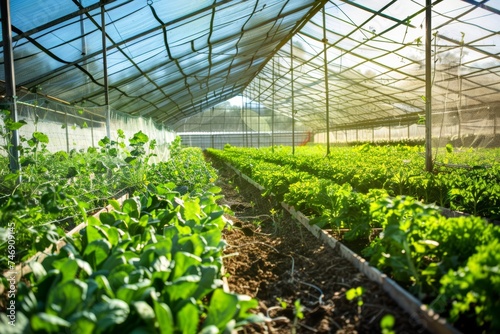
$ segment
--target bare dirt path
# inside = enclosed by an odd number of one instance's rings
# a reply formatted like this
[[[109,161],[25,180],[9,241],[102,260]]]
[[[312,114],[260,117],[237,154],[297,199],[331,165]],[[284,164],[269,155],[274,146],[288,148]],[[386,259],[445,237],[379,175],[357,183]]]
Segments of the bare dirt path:
[[[235,292],[249,295],[259,300],[260,312],[274,320],[261,325],[248,326],[242,333],[383,333],[379,323],[385,315],[392,314],[395,319],[394,331],[399,334],[408,333],[428,333],[425,329],[406,313],[375,283],[369,280],[334,250],[320,242],[298,223],[273,199],[263,197],[259,191],[240,177],[222,163],[208,158],[219,173],[218,186],[222,188],[224,197],[222,204],[228,205],[235,214],[227,217],[233,221],[233,229],[225,231],[225,239],[228,244],[224,264],[230,289]],[[345,291],[362,286],[364,290],[359,300],[347,300]],[[296,311],[300,309],[303,314],[302,319]],[[358,301],[363,303],[358,307]]]

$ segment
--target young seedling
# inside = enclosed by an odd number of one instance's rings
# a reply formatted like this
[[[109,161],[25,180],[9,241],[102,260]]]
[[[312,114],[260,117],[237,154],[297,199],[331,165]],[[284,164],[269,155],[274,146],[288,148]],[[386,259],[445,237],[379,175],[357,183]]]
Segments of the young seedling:
[[[360,287],[352,288],[346,291],[346,299],[350,301],[355,300],[357,301],[357,306],[358,320],[361,315],[362,307],[364,303],[362,299],[362,296],[364,292],[364,288],[362,286],[358,286]]]
[[[386,314],[380,321],[381,333],[384,334],[393,334],[397,333],[394,331],[395,320],[394,316],[390,314]]]
[[[295,334],[297,329],[298,321],[304,318],[303,309],[305,308],[301,305],[300,300],[301,299],[297,299],[294,303],[294,319],[292,329],[292,334]]]

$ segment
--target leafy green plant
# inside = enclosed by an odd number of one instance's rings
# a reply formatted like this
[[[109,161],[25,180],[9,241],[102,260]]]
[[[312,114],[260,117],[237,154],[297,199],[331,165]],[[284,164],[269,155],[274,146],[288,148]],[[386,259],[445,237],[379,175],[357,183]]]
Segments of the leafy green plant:
[[[188,194],[181,196],[173,189],[176,185],[166,184],[149,187],[147,192],[138,197],[130,198],[120,205],[115,201],[111,201],[115,211],[102,213],[99,218],[89,217],[85,230],[73,237],[65,237],[66,244],[59,253],[49,254],[41,264],[36,262],[30,263],[33,272],[24,277],[30,284],[20,283],[18,290],[19,312],[19,331],[98,333],[130,332],[137,331],[148,332],[195,333],[229,332],[247,323],[260,321],[264,318],[249,311],[257,306],[257,301],[245,296],[224,292],[221,287],[220,272],[222,251],[225,245],[221,238],[221,230],[225,224],[223,217],[224,209],[216,204],[216,191],[192,197]],[[6,327],[9,319],[2,313],[0,320]]]
[[[499,269],[500,257],[500,243],[496,238],[489,243],[478,247],[477,252],[468,259],[465,266],[461,267],[456,270],[450,270],[441,280],[441,284],[440,295],[433,306],[442,306],[438,309],[442,311],[443,300],[452,307],[449,311],[449,317],[450,321],[454,322],[458,321],[460,316],[468,318],[474,319],[478,326],[491,332],[498,332],[500,329],[500,320],[497,315],[500,314],[500,273]]]
[[[372,204],[372,214],[373,220],[379,221],[384,229],[379,239],[374,240],[369,248],[365,249],[362,253],[369,258],[371,263],[389,273],[395,280],[408,286],[418,296],[422,299],[424,290],[428,284],[422,271],[428,266],[434,266],[426,256],[428,250],[437,247],[438,243],[434,240],[427,239],[422,235],[421,231],[426,228],[426,222],[430,219],[436,219],[439,215],[437,208],[422,204],[409,197],[403,197],[382,199]]]
[[[0,227],[5,227],[12,222],[16,222],[17,248],[16,260],[22,261],[39,251],[43,251],[50,243],[63,235],[64,231],[82,222],[84,218],[81,212],[82,208],[90,213],[104,206],[108,198],[117,197],[134,189],[143,190],[150,184],[165,183],[169,181],[179,182],[176,191],[183,194],[187,192],[211,188],[216,178],[215,170],[204,162],[201,150],[180,150],[172,154],[172,162],[151,163],[150,159],[154,156],[155,142],[150,140],[146,134],[139,132],[129,139],[129,146],[123,131],[117,130],[117,141],[112,141],[106,137],[99,141],[99,149],[90,148],[85,152],[49,152],[43,148],[48,139],[45,135],[38,133],[33,134],[33,147],[24,151],[23,161],[33,161],[23,166],[22,172],[23,183],[16,184],[17,175],[5,169],[0,175]],[[0,258],[0,268],[6,268],[7,260],[3,254]],[[0,241],[0,251],[6,246]],[[48,227],[52,223],[56,226],[55,230]],[[188,177],[193,171],[194,177]]]
[[[474,314],[474,309],[486,328],[491,325],[496,311],[494,293],[479,292],[480,298],[467,297],[470,303],[440,292],[447,276],[450,288],[454,284],[451,272],[470,277],[462,269],[475,254],[477,250],[500,238],[500,229],[475,216],[448,218],[441,216],[439,208],[429,203],[433,203],[495,219],[500,217],[500,168],[497,149],[485,150],[459,150],[449,146],[445,156],[437,155],[436,160],[447,164],[437,163],[434,172],[427,172],[422,169],[422,147],[376,147],[369,144],[353,148],[334,148],[328,158],[324,158],[324,149],[316,147],[298,148],[295,155],[291,155],[289,148],[281,147],[258,149],[227,147],[223,151],[207,150],[212,154],[232,164],[268,189],[273,186],[275,195],[309,216],[312,222],[322,227],[335,228],[350,228],[356,241],[371,227],[382,227],[383,231],[362,253],[372,264],[397,281],[426,303],[436,299],[431,305],[439,312],[451,312],[453,305],[466,311],[452,311],[459,315],[449,319],[457,322],[459,316]],[[483,276],[484,280],[462,282],[461,288],[466,289],[474,284],[495,286],[496,275]],[[387,197],[399,193],[407,193],[415,196]],[[294,183],[288,182],[300,173],[305,173]],[[280,177],[275,173],[290,173]]]
[[[208,152],[227,160],[268,189],[276,187],[273,192],[279,195],[281,190],[286,192],[290,177],[275,175],[268,184],[264,183],[266,177],[260,179],[259,170],[263,170],[262,175],[273,173],[307,173],[307,178],[312,176],[339,184],[349,183],[355,192],[366,193],[371,189],[383,188],[391,195],[406,195],[423,200],[429,203],[437,203],[443,206],[478,214],[492,218],[499,217],[499,180],[498,149],[477,150],[460,152],[455,150],[443,157],[438,154],[436,167],[432,174],[422,169],[423,162],[421,155],[424,147],[403,145],[389,146],[364,145],[352,147],[334,147],[326,159],[324,146],[298,147],[295,155],[291,155],[290,148],[285,147],[256,149],[229,147],[222,151],[209,148]],[[439,162],[447,159],[462,168],[456,168],[451,165],[444,166]],[[493,186],[480,192],[482,182]],[[305,175],[299,180],[306,181]],[[469,187],[475,191],[464,190]],[[456,189],[452,195],[451,189]]]

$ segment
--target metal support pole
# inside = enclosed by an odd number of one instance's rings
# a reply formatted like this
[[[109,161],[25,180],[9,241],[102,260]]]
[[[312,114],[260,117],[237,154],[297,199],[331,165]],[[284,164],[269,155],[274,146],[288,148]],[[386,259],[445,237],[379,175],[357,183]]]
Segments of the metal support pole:
[[[84,21],[84,14],[81,14],[80,17],[80,32],[82,37],[81,38],[81,45],[82,49],[81,51],[82,55],[86,55],[87,53],[87,48],[86,37]],[[79,2],[82,6],[83,8],[82,2],[84,1],[80,0]],[[85,65],[87,68],[87,63]]]
[[[65,110],[65,129],[66,145],[67,153],[71,152],[70,151],[69,136],[69,132],[68,115],[67,110]]]
[[[18,122],[17,103],[15,76],[14,60],[12,44],[12,32],[11,25],[10,4],[10,0],[2,0],[0,3],[0,8],[2,20],[2,35],[4,43],[4,60],[5,82],[5,101],[9,104],[10,116],[13,122]],[[17,179],[17,184],[21,183],[22,179],[20,174],[21,170],[19,151],[18,149],[20,140],[18,130],[12,130],[10,139],[9,158],[10,170],[13,172],[19,172]]]
[[[106,112],[106,129],[107,137],[111,140],[111,131],[110,127],[111,117],[111,112],[109,102],[109,88],[108,79],[107,58],[107,54],[106,31],[106,27],[105,12],[104,3],[101,7],[101,20],[102,40],[103,68],[104,94],[105,98]]]
[[[330,123],[329,106],[329,102],[328,67],[327,50],[327,46],[328,42],[326,32],[326,12],[324,6],[322,10],[323,22],[323,39],[324,47],[323,51],[324,55],[324,66],[325,94],[326,100],[325,98],[326,108],[326,123],[327,139],[326,137],[327,143],[327,155],[331,154],[330,153]]]
[[[432,117],[431,119],[432,111],[432,89],[431,91],[432,85],[431,68],[432,64],[431,53],[432,24],[431,20],[432,12],[431,4],[431,0],[426,0],[426,46],[425,51],[426,61],[425,65],[426,65],[425,73],[426,77],[426,93],[425,97],[426,117],[425,123],[426,129],[425,143],[426,163],[426,169],[429,173],[433,170],[432,151]]]
[[[261,79],[259,76],[258,83],[258,122],[258,132],[257,143],[257,147],[260,148],[260,137],[261,135],[260,130],[260,126],[261,108]]]
[[[460,140],[462,139],[461,124],[462,119],[461,114],[461,110],[458,110],[457,114],[458,124],[458,139]]]
[[[90,125],[91,131],[91,137],[92,147],[95,147],[94,142],[94,128],[93,130],[94,124],[93,119],[93,115],[91,115],[91,127]]]
[[[211,143],[211,147],[214,148],[214,138],[212,124],[214,120],[214,107],[211,107],[211,114],[209,126],[210,127]]]
[[[241,126],[242,126],[241,130],[241,134],[242,144],[241,146],[245,146],[245,126],[243,114],[244,113],[243,108],[243,96],[241,96],[240,107],[240,112]]]
[[[493,119],[493,135],[496,136],[497,134],[497,119],[495,111],[497,108],[493,107],[495,108],[491,108],[490,111],[492,115]]]
[[[294,64],[293,59],[294,61],[293,48],[293,42],[292,44],[293,36],[291,40],[290,38],[290,53],[291,61],[290,59],[291,73],[291,88],[292,108],[292,155],[296,154],[295,153],[295,114],[294,93]]]
[[[272,152],[274,152],[274,118],[275,100],[274,96],[275,92],[275,60],[273,56],[272,61],[272,101],[271,108],[272,106],[271,123],[271,142]]]

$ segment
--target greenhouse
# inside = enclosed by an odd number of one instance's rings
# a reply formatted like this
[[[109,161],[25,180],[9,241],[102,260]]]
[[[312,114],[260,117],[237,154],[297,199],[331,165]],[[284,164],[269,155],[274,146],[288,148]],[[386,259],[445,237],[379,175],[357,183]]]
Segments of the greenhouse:
[[[1,0],[0,133],[0,333],[496,333],[500,331],[500,32],[500,0],[215,0],[209,1],[133,0]]]

